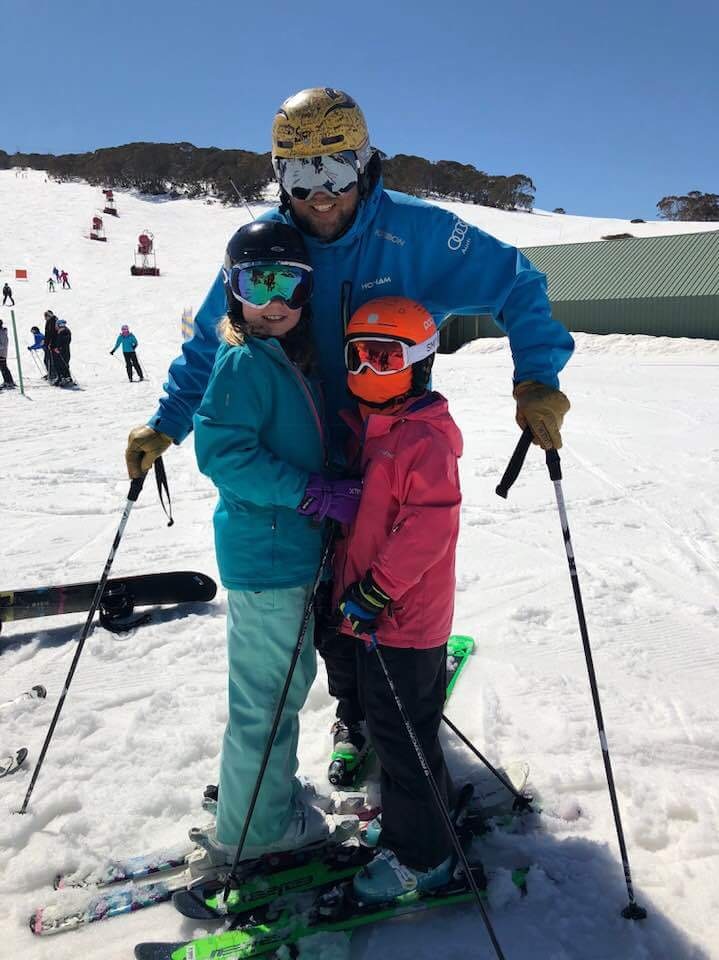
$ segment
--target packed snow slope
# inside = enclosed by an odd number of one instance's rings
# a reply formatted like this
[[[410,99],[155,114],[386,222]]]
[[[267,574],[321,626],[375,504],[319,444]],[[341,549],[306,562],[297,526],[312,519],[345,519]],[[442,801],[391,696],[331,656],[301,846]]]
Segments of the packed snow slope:
[[[572,401],[562,453],[565,493],[638,900],[650,911],[647,922],[632,925],[618,916],[626,897],[552,484],[536,448],[506,502],[493,491],[518,437],[511,397],[511,357],[503,340],[481,341],[436,362],[436,386],[447,395],[466,442],[455,631],[475,635],[479,647],[451,700],[450,717],[496,764],[526,759],[547,813],[517,835],[494,834],[476,852],[504,862],[534,864],[526,899],[501,884],[493,895],[492,917],[508,960],[693,960],[719,957],[718,590],[719,343],[704,341],[581,336],[561,383]],[[122,458],[127,432],[152,414],[168,364],[179,350],[182,307],[198,307],[220,263],[226,239],[249,214],[197,201],[156,202],[118,192],[119,219],[105,218],[106,245],[83,238],[102,195],[88,185],[51,183],[35,172],[24,179],[0,172],[0,275],[13,285],[28,395],[0,391],[0,589],[94,579],[102,570],[129,489]],[[123,960],[138,940],[179,940],[201,931],[165,905],[52,938],[33,939],[26,922],[34,907],[60,897],[51,887],[57,872],[179,843],[191,826],[207,821],[199,805],[204,784],[216,781],[225,711],[225,602],[223,592],[199,610],[164,608],[148,625],[121,637],[97,627],[89,637],[27,815],[17,815],[84,621],[81,615],[6,624],[0,637],[0,702],[40,682],[48,687],[48,700],[0,708],[0,756],[25,745],[31,752],[25,769],[0,781],[0,924],[3,956],[55,960]],[[216,576],[211,520],[215,491],[196,470],[191,440],[166,455],[176,521],[169,529],[149,482],[133,512],[115,561],[114,574],[195,568]],[[451,960],[493,956],[476,909],[467,907],[359,931],[349,947],[309,944],[302,956]],[[518,244],[597,237],[609,222],[462,208],[461,215]],[[73,371],[82,389],[71,393],[46,386],[24,348],[48,305],[73,329]],[[333,708],[322,667],[302,716],[301,769],[323,785]],[[108,356],[122,322],[131,325],[149,382],[128,384],[120,356]],[[161,278],[131,278],[129,270],[137,236],[144,228],[154,232]],[[444,741],[456,777],[478,778],[475,760],[454,741]],[[68,271],[73,289],[48,295],[45,282],[54,264]],[[15,266],[29,269],[28,283],[13,282]]]

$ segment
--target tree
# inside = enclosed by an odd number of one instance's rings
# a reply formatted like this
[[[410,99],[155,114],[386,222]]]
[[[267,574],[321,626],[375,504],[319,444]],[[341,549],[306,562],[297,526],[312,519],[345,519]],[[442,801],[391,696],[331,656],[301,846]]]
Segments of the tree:
[[[667,220],[678,221],[719,221],[719,194],[705,193],[690,190],[687,195],[679,196],[668,196],[661,199],[657,204],[660,216]]]

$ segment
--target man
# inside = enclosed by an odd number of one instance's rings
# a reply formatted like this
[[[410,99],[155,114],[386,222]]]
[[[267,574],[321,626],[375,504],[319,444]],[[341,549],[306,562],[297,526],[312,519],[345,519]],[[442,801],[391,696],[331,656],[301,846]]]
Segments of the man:
[[[52,382],[56,377],[56,370],[54,349],[56,346],[56,328],[57,318],[51,309],[44,312],[45,325],[44,330],[44,362],[47,372],[45,379],[49,378]]]
[[[10,300],[10,305],[14,307],[15,303],[12,293],[12,290],[8,283],[6,282],[3,287],[3,306],[5,306],[7,300]]]
[[[2,374],[3,382],[1,389],[5,388],[12,389],[16,386],[11,373],[7,365],[8,345],[8,331],[4,326],[3,322],[0,318],[0,374]]]
[[[352,313],[365,302],[381,295],[403,296],[419,302],[431,313],[438,328],[452,314],[492,314],[499,327],[508,333],[514,361],[514,387],[519,425],[529,427],[542,448],[561,447],[560,427],[570,403],[559,390],[557,375],[571,355],[574,340],[552,317],[544,278],[521,253],[438,207],[412,197],[382,189],[380,154],[371,147],[363,113],[348,94],[329,88],[313,88],[296,93],[281,105],[272,126],[272,162],[280,187],[280,206],[262,217],[291,223],[302,231],[314,269],[313,329],[326,402],[331,460],[341,461],[345,433],[337,412],[351,405],[347,392],[343,351],[344,329]],[[182,354],[171,364],[167,392],[149,423],[131,431],[125,456],[130,478],[140,477],[173,442],[180,443],[192,429],[192,419],[207,384],[218,344],[216,326],[226,312],[223,277],[220,271],[196,317],[194,337],[183,345]],[[335,640],[332,620],[325,618],[325,629],[316,631],[317,644],[327,663],[330,692],[339,699],[337,739],[361,745],[361,711],[354,692],[354,640],[345,646]]]

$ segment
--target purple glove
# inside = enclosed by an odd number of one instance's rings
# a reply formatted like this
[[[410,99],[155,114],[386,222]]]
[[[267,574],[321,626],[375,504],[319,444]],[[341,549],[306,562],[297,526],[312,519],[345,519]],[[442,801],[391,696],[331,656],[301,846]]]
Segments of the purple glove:
[[[329,517],[343,524],[350,524],[354,519],[358,510],[362,491],[362,481],[357,479],[332,479],[314,474],[310,476],[304,496],[297,510],[302,516],[315,517],[320,520]]]

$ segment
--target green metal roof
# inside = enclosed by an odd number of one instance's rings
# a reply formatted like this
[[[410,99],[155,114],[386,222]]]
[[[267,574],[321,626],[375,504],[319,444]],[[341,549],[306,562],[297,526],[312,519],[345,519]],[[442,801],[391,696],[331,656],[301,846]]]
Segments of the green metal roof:
[[[547,274],[549,297],[552,302],[649,298],[719,296],[719,230],[690,234],[597,241],[582,243],[521,248],[537,269]]]

